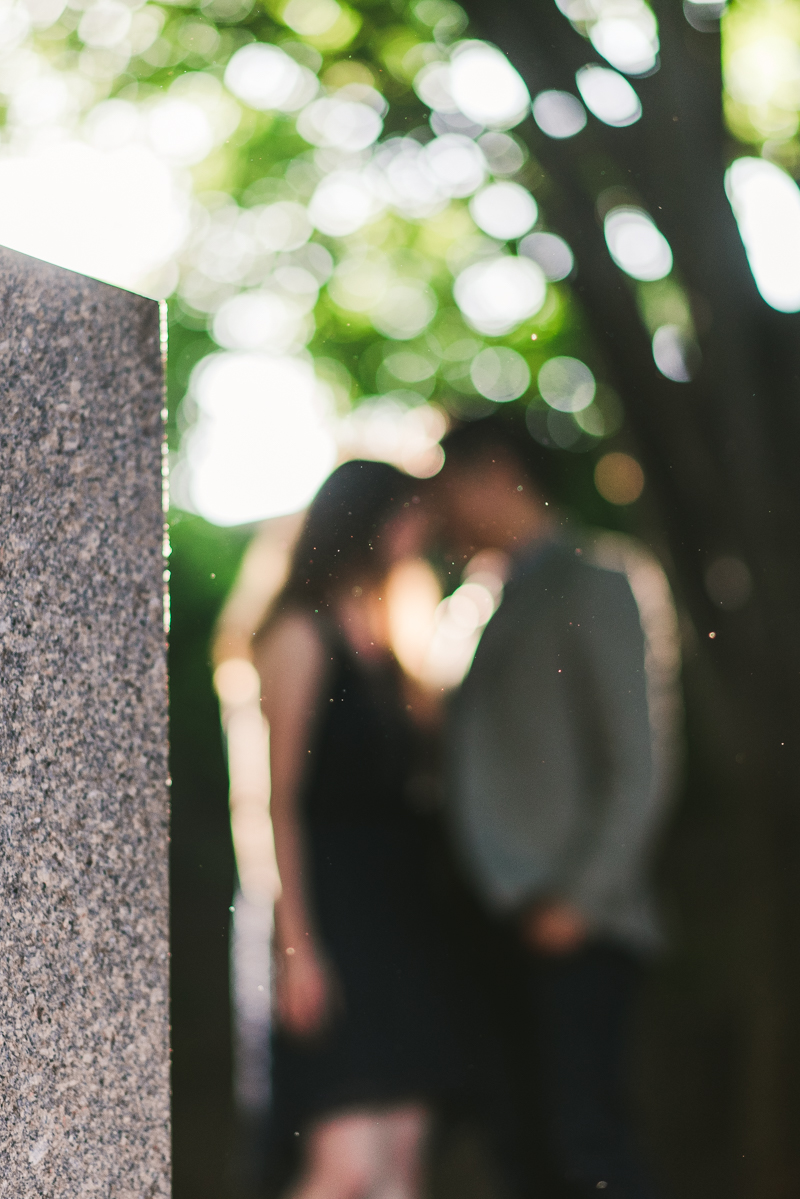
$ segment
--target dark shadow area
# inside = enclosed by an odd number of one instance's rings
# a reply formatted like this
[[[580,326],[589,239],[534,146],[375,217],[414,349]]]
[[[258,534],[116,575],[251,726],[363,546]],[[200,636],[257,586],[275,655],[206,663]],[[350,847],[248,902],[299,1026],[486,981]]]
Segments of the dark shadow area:
[[[235,1126],[231,1094],[231,1019],[228,979],[229,930],[235,871],[228,813],[228,783],[217,700],[212,687],[209,653],[213,625],[235,575],[248,535],[215,529],[196,518],[180,518],[171,525],[172,621],[170,641],[172,818],[171,882],[174,1199],[237,1199],[231,1178]]]

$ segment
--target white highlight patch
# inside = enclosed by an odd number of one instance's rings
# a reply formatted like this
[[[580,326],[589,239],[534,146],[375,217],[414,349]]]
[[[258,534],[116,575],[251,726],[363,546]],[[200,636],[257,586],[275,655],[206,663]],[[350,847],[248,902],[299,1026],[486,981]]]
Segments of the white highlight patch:
[[[792,179],[776,165],[765,160],[747,157],[736,160],[726,173],[726,190],[736,218],[751,270],[760,294],[769,305],[779,311],[792,312],[800,310],[800,190]]]

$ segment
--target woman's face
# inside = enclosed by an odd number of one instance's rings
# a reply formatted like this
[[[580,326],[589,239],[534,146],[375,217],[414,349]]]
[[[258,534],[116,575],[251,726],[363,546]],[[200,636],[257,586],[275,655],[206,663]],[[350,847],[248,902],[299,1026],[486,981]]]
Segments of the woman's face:
[[[387,570],[400,561],[422,556],[428,540],[428,521],[421,503],[411,501],[409,505],[387,521],[381,533],[381,543],[383,564]]]

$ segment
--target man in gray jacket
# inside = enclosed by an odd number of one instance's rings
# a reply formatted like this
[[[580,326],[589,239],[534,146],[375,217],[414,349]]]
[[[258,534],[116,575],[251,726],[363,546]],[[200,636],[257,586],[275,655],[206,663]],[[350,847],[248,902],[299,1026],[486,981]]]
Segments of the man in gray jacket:
[[[509,436],[489,421],[457,431],[445,442],[446,462],[437,488],[451,536],[464,558],[490,548],[508,555],[509,575],[501,605],[489,622],[452,710],[450,753],[454,826],[471,877],[490,909],[513,921],[525,951],[531,1010],[536,1029],[551,1142],[560,1170],[576,1196],[602,1192],[627,1199],[650,1199],[652,1188],[635,1150],[626,1112],[625,1063],[629,1018],[642,960],[659,942],[648,877],[652,844],[669,796],[669,758],[675,744],[677,638],[668,589],[655,562],[623,541],[568,540],[555,510],[531,478]]]

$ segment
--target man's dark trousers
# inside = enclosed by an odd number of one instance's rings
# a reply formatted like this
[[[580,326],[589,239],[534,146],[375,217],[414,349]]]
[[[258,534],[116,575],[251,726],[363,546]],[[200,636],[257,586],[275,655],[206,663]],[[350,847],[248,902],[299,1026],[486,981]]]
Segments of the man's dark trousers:
[[[534,1011],[543,1093],[542,1106],[550,1125],[550,1141],[565,1179],[576,1198],[602,1195],[610,1199],[654,1199],[655,1191],[641,1164],[630,1125],[627,1079],[631,1017],[643,970],[637,957],[616,945],[596,943],[566,955],[527,954],[528,988]]]

